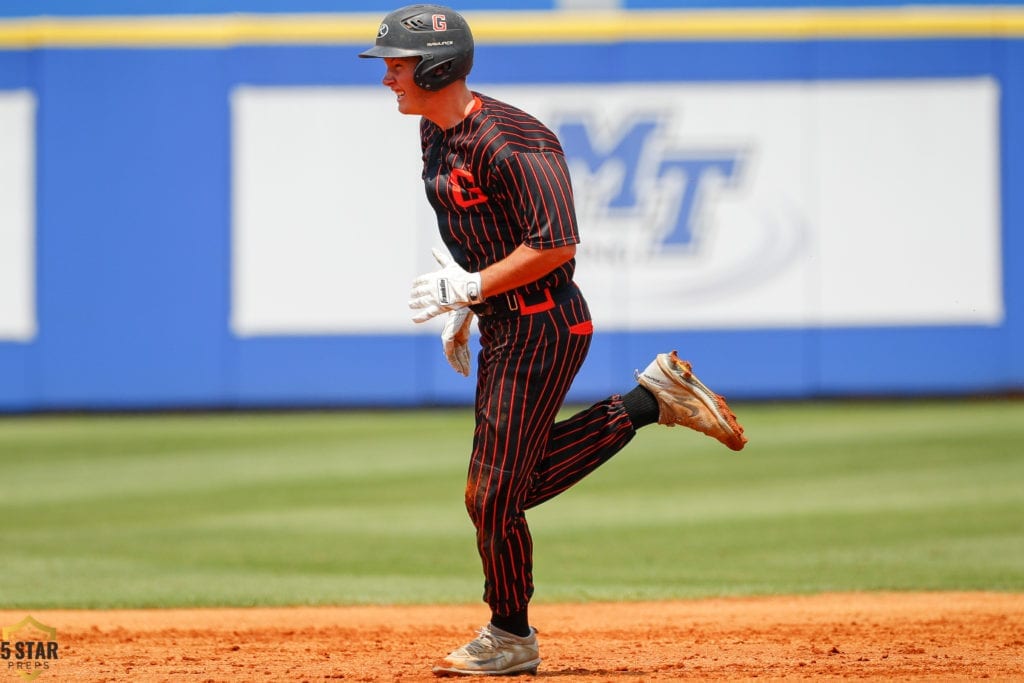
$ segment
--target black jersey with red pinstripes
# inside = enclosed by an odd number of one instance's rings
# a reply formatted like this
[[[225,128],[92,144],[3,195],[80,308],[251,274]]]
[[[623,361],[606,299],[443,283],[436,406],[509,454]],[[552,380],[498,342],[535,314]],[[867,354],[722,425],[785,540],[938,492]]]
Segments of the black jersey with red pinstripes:
[[[553,132],[530,114],[493,98],[474,92],[476,100],[470,113],[460,124],[444,130],[425,118],[420,125],[423,160],[423,178],[428,199],[436,213],[441,236],[458,265],[471,272],[476,272],[506,257],[522,244],[537,249],[553,248],[578,243],[579,238],[570,177],[561,144]],[[522,293],[558,286],[572,281],[575,261],[571,260],[544,278],[521,288]]]

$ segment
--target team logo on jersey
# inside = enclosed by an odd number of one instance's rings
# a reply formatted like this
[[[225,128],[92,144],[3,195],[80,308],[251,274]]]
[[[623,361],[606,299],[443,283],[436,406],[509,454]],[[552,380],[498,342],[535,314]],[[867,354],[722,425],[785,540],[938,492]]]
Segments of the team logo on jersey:
[[[458,168],[452,170],[449,177],[449,186],[453,201],[462,208],[468,208],[488,201],[488,197],[476,184],[473,174],[467,170]]]

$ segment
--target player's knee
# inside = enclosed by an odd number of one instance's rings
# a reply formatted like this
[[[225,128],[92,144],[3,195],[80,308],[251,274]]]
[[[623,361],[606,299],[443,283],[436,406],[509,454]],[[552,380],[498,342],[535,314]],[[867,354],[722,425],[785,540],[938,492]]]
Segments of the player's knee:
[[[489,527],[489,532],[498,535],[518,516],[522,515],[521,511],[517,510],[507,493],[499,489],[468,485],[465,494],[465,503],[468,514],[477,529],[481,531],[484,526]]]
[[[495,516],[494,496],[478,488],[474,489],[467,487],[465,498],[465,504],[468,515],[478,529],[484,521],[488,519],[495,520]]]

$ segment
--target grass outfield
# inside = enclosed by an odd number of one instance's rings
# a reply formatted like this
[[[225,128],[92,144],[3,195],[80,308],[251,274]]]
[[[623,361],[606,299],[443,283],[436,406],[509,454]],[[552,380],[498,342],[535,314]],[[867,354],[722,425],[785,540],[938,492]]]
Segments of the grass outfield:
[[[7,417],[0,419],[0,466],[3,472],[0,537],[3,554],[0,606],[17,608],[474,602],[479,599],[482,579],[461,495],[472,427],[468,410],[409,412]],[[529,513],[536,549],[537,601],[625,600],[862,590],[1024,590],[1024,401],[969,401],[737,405],[752,443],[738,454],[683,428],[645,427],[625,451],[574,489]]]

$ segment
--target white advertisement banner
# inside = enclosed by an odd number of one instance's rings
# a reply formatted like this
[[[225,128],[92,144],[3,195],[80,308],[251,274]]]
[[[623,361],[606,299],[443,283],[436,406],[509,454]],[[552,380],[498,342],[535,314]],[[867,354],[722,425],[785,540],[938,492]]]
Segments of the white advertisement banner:
[[[36,101],[33,94],[27,91],[0,91],[0,340],[13,341],[31,341],[37,333],[35,278],[35,126]]]
[[[231,328],[237,336],[280,335],[312,335],[414,331],[407,306],[410,285],[417,268],[428,269],[429,246],[416,247],[418,229],[432,220],[422,187],[418,119],[397,114],[394,99],[381,88],[237,88],[232,95],[233,180],[232,293]],[[420,232],[421,242],[431,236]]]
[[[629,330],[843,326],[998,325],[1003,319],[1000,218],[998,84],[989,78],[970,79],[700,84],[683,83],[473,87],[534,113],[560,136],[572,170],[582,237],[577,273],[600,328]],[[239,334],[308,334],[370,331],[413,332],[405,309],[409,280],[430,265],[427,247],[441,242],[421,187],[416,118],[398,115],[391,95],[380,88],[246,89],[235,93],[234,330]]]

